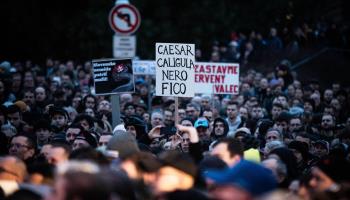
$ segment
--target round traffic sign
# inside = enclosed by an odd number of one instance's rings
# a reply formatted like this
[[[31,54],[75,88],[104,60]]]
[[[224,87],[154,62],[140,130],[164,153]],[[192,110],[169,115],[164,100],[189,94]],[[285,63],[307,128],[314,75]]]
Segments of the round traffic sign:
[[[139,12],[135,6],[128,4],[120,4],[112,8],[109,15],[109,22],[112,29],[117,33],[128,35],[129,35],[135,32],[138,28],[140,26],[141,20]]]

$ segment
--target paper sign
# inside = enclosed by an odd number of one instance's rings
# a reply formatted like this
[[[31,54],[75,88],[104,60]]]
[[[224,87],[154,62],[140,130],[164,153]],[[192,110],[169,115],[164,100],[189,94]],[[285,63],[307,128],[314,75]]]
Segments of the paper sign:
[[[221,94],[239,94],[239,64],[235,63],[213,63],[199,62],[195,64],[194,68],[195,70],[195,75],[194,80],[195,82],[194,87],[195,93],[210,94],[208,93]]]
[[[194,44],[165,43],[164,43],[156,43],[156,96],[192,97],[194,96],[194,78],[195,48]]]

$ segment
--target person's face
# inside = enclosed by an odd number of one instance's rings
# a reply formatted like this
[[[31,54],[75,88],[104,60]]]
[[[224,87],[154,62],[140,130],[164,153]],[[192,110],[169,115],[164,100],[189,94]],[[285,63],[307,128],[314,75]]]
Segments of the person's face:
[[[144,113],[142,116],[145,122],[148,123],[149,123],[150,119],[150,117],[149,113]]]
[[[332,99],[330,103],[330,105],[336,109],[338,111],[340,111],[341,107],[341,105],[338,99]]]
[[[279,137],[279,133],[276,131],[270,131],[268,132],[267,133],[265,139],[266,139],[266,143],[277,140],[278,140],[282,139]]]
[[[274,124],[273,128],[277,129],[281,132],[286,132],[288,128],[288,123],[285,121],[278,121]]]
[[[210,153],[212,156],[216,156],[217,157],[223,161],[229,166],[231,167],[238,161],[233,157],[231,156],[229,151],[228,148],[228,144],[226,143],[219,143],[214,147]]]
[[[101,101],[98,105],[98,110],[101,111],[110,111],[111,109],[111,105],[108,101],[105,100]]]
[[[275,119],[279,116],[282,111],[282,108],[275,106],[274,105],[271,111],[272,117],[274,119]]]
[[[182,135],[181,147],[183,151],[183,152],[187,153],[189,152],[189,148],[190,140],[189,135],[186,133]]]
[[[213,120],[213,112],[211,111],[204,111],[203,113],[203,117],[207,118],[209,122],[212,122]]]
[[[301,152],[297,151],[299,150],[294,149],[290,149],[293,153],[296,158],[297,163],[298,163],[302,162],[303,158]]]
[[[164,124],[163,123],[163,118],[162,114],[158,113],[154,113],[152,116],[151,121],[152,126],[154,127],[160,125]]]
[[[7,116],[7,117],[9,121],[13,126],[17,128],[17,126],[18,128],[21,122],[21,116],[19,112],[14,112],[16,113],[9,113]]]
[[[241,116],[246,119],[248,119],[248,110],[246,108],[242,107],[239,109],[240,116]]]
[[[209,102],[210,104],[209,99],[204,98],[206,99],[201,99],[201,104],[202,108],[206,108],[210,107]]]
[[[228,105],[226,110],[227,112],[227,116],[231,119],[233,119],[237,117],[238,115],[238,110],[237,105]]]
[[[196,115],[197,111],[194,107],[188,106],[186,109],[186,113],[188,117],[192,118],[196,118],[197,116]]]
[[[260,84],[259,84],[261,89],[266,89],[268,87],[268,83],[267,79],[264,78],[260,80]]]
[[[210,132],[209,134],[209,129],[207,127],[199,126],[201,127],[197,127],[198,137],[199,135],[200,140],[205,140],[209,138]]]
[[[216,186],[212,189],[208,192],[210,192],[210,196],[215,197],[216,200],[246,200],[251,199],[251,197],[249,193],[233,185],[219,185],[217,186]]]
[[[305,112],[309,112],[312,113],[313,111],[312,103],[311,105],[309,102],[305,102],[304,105],[304,110]]]
[[[164,114],[164,123],[167,125],[172,125],[174,123],[173,114],[173,113],[169,111],[165,111]]]
[[[46,98],[46,92],[44,88],[40,87],[39,87],[35,89],[35,95],[36,101],[41,102],[45,100]]]
[[[333,94],[332,90],[326,90],[324,93],[324,100],[327,102],[331,101],[332,97],[333,99]]]
[[[220,121],[217,121],[214,126],[214,129],[215,135],[223,135],[224,133],[224,128],[225,130],[224,123]]]
[[[74,150],[85,147],[90,147],[89,143],[87,141],[80,139],[75,139],[73,143],[72,148]]]
[[[127,132],[131,133],[135,138],[137,135],[136,128],[133,126],[127,126],[126,128]]]
[[[140,107],[136,107],[136,111],[135,111],[137,115],[142,116],[146,111],[144,108]]]
[[[79,123],[84,129],[85,130],[89,130],[91,128],[87,120],[84,119],[79,122]]]
[[[321,126],[323,129],[328,129],[334,127],[334,121],[332,116],[330,115],[325,115],[322,117]]]
[[[81,101],[81,97],[74,97],[72,101],[72,105],[74,108],[78,108],[78,106],[79,106]]]
[[[320,144],[315,144],[314,147],[314,155],[319,156],[317,157],[322,157],[327,155],[328,153],[327,149],[322,145]]]
[[[85,104],[85,107],[88,108],[94,109],[95,105],[95,99],[91,97],[87,97]]]
[[[66,125],[67,121],[65,117],[66,116],[64,116],[60,114],[55,114],[52,119],[52,124],[60,128]]]
[[[179,120],[180,120],[186,117],[186,113],[185,109],[178,109]]]
[[[296,130],[298,130],[302,127],[302,123],[300,119],[299,118],[295,118],[290,120],[289,128],[290,132],[292,132]]]
[[[26,92],[24,95],[23,101],[28,105],[33,105],[35,101],[34,97],[34,93],[30,92]]]
[[[181,123],[181,125],[191,127],[193,127],[193,125],[191,121],[187,120],[183,120]]]
[[[9,154],[17,157],[23,160],[25,160],[31,157],[33,157],[35,152],[33,148],[29,146],[28,140],[26,137],[22,136],[18,136],[13,138],[10,143]]]
[[[93,109],[89,108],[86,108],[85,111],[86,114],[92,117],[95,117],[95,113],[94,113]]]
[[[50,131],[49,130],[44,128],[39,128],[41,129],[36,130],[36,133],[35,131],[38,141],[47,142],[51,135]]]
[[[70,144],[74,144],[73,143],[75,139],[80,133],[80,129],[78,128],[68,128],[68,130],[66,132],[66,139]]]
[[[51,147],[50,149],[47,157],[48,163],[55,165],[57,165],[64,162],[68,160],[68,154],[65,150],[64,148],[60,147]]]
[[[125,115],[130,116],[130,115],[134,115],[135,114],[135,110],[134,106],[133,106],[129,105],[131,106],[126,107],[124,111],[125,113]]]
[[[99,146],[107,146],[107,145],[109,141],[112,137],[112,135],[102,135],[99,140]]]
[[[253,119],[259,119],[264,117],[263,111],[261,107],[253,107],[252,110],[251,115]]]

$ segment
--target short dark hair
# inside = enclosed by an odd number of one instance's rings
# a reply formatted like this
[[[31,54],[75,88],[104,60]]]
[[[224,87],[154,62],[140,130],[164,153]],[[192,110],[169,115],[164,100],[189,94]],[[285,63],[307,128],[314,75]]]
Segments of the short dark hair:
[[[231,158],[232,157],[236,155],[243,156],[244,150],[242,143],[237,139],[231,138],[219,138],[213,145],[213,147],[217,146],[218,144],[223,143],[227,144],[227,148],[230,153]]]

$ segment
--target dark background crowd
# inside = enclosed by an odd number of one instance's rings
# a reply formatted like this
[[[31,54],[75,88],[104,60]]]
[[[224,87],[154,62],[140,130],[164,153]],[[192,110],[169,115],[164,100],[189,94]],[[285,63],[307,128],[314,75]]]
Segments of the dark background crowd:
[[[8,48],[4,58],[0,60],[0,199],[53,199],[57,200],[84,199],[279,199],[348,199],[350,195],[350,85],[346,78],[346,69],[340,68],[349,64],[345,58],[349,51],[349,31],[346,18],[335,18],[342,15],[339,6],[347,3],[335,1],[326,9],[310,8],[310,20],[297,20],[301,10],[295,9],[303,3],[288,1],[288,9],[272,14],[281,17],[258,26],[247,20],[247,25],[239,24],[240,28],[202,42],[196,38],[196,61],[215,62],[234,62],[240,64],[239,95],[198,94],[192,98],[179,98],[178,114],[175,118],[175,98],[155,96],[155,77],[151,75],[135,75],[135,92],[119,94],[120,125],[112,126],[112,104],[110,96],[94,95],[91,59],[77,54],[77,59],[66,59],[72,56],[63,51],[55,56],[49,56],[43,51],[34,57],[36,45],[17,58]],[[325,58],[325,51],[336,51],[339,59],[325,72],[309,60]],[[141,58],[151,58],[154,51],[147,51],[147,42],[143,41],[144,46],[139,54]],[[334,20],[315,17],[319,10],[329,10]],[[89,47],[91,56],[104,57],[104,49],[97,53]],[[343,70],[337,78],[332,78],[337,67]],[[145,4],[138,2],[139,6],[145,10],[145,15],[150,17]],[[157,36],[158,32],[150,30],[149,35],[142,38]],[[316,71],[327,76],[327,80],[319,78]],[[203,1],[203,8],[212,5],[209,1]],[[51,55],[56,52],[42,44]],[[218,7],[224,10],[224,4],[218,2]],[[179,38],[185,41],[192,38],[181,38],[181,30]],[[75,28],[66,31],[74,34]],[[166,8],[165,4],[160,4],[159,8]],[[196,36],[196,30],[189,35]],[[159,16],[169,16],[161,12]],[[58,8],[64,4],[56,3]],[[162,38],[172,37],[165,34]],[[28,11],[37,9],[28,7]],[[40,17],[40,13],[31,17]],[[2,4],[12,5],[6,1]],[[58,23],[62,18],[56,17]],[[270,7],[279,6],[275,3]],[[269,10],[262,6],[262,10]]]

